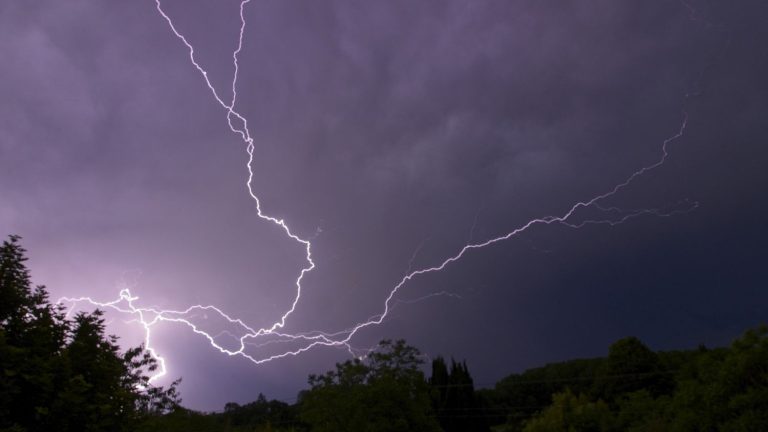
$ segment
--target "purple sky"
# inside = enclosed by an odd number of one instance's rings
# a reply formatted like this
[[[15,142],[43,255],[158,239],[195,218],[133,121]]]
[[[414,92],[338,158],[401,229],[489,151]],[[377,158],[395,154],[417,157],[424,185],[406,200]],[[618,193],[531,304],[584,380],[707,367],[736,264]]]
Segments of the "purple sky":
[[[394,311],[382,325],[364,330],[351,341],[355,347],[369,347],[382,338],[404,338],[427,353],[466,359],[477,383],[487,386],[509,373],[551,361],[604,354],[610,341],[635,334],[657,350],[724,344],[747,327],[766,321],[768,271],[765,265],[768,114],[768,6],[757,0],[738,2],[694,0],[641,2],[604,0],[586,2],[488,1],[297,2],[254,0],[245,9],[247,24],[240,61],[237,110],[246,117],[255,143],[254,188],[267,214],[284,219],[299,236],[311,239],[317,269],[306,276],[303,296],[285,329],[292,332],[341,330],[381,312],[388,292],[408,270],[437,265],[465,245],[502,235],[537,217],[563,213],[576,202],[609,190],[636,170],[659,160],[662,142],[679,131],[684,111],[690,116],[684,135],[670,145],[670,159],[603,204],[628,209],[676,210],[684,199],[701,203],[694,211],[669,217],[642,216],[618,226],[537,226],[511,240],[472,252],[440,273],[415,278],[397,294]],[[302,248],[275,226],[259,219],[248,193],[245,144],[227,128],[226,117],[152,1],[108,2],[6,1],[0,5],[0,232],[23,235],[35,282],[48,285],[53,297],[87,295],[107,302],[123,287],[130,287],[143,306],[182,309],[193,304],[215,304],[254,327],[270,326],[289,308],[295,294],[294,281],[305,262]],[[154,327],[155,347],[168,361],[170,378],[183,376],[182,393],[187,407],[214,410],[228,401],[248,402],[259,394],[292,401],[310,373],[323,372],[348,356],[343,349],[324,348],[261,366],[219,353],[185,327],[168,323]],[[239,27],[238,0],[164,0],[163,8],[194,47],[214,86],[228,101]],[[140,329],[109,316],[127,344],[139,341]],[[452,294],[412,301],[439,292]]]

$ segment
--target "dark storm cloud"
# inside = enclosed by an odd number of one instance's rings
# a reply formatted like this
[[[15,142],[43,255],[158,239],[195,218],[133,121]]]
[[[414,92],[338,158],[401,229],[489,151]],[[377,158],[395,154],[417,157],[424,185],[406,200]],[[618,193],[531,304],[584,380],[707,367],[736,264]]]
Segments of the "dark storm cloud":
[[[617,227],[537,228],[509,242],[470,254],[441,274],[415,279],[397,297],[403,301],[446,290],[460,295],[397,305],[389,321],[353,341],[363,347],[383,337],[405,337],[425,351],[466,357],[479,383],[490,383],[509,372],[550,360],[600,354],[612,339],[633,333],[660,349],[698,341],[719,344],[763,318],[765,271],[758,258],[767,234],[760,215],[765,211],[766,66],[764,8],[758,1],[739,4],[696,2],[693,16],[682,2],[593,2],[252,2],[246,7],[247,28],[241,57],[237,107],[247,118],[256,143],[254,186],[268,213],[285,218],[303,237],[312,237],[318,269],[306,277],[304,296],[289,324],[290,330],[339,330],[381,311],[385,295],[404,273],[416,248],[415,267],[437,264],[471,238],[481,240],[510,231],[531,218],[564,212],[573,202],[605,191],[635,170],[658,159],[662,141],[677,132],[685,109],[690,123],[665,166],[642,178],[611,203],[628,208],[665,207],[685,198],[702,202],[695,212],[668,218],[642,218]],[[197,302],[213,303],[256,326],[272,323],[291,304],[294,279],[302,264],[301,248],[258,219],[245,189],[245,147],[227,128],[225,118],[151,1],[115,4],[77,1],[0,5],[0,200],[0,228],[24,235],[36,281],[48,284],[55,295],[88,294],[111,300],[124,271],[142,270],[133,292],[150,304],[181,308]],[[157,342],[172,366],[171,376],[184,375],[184,398],[192,407],[219,408],[227,399],[250,400],[260,391],[276,397],[293,396],[309,372],[325,370],[344,353],[324,349],[259,368],[206,348],[204,340],[175,326],[158,327]],[[227,101],[238,25],[237,2],[162,2],[190,43]]]

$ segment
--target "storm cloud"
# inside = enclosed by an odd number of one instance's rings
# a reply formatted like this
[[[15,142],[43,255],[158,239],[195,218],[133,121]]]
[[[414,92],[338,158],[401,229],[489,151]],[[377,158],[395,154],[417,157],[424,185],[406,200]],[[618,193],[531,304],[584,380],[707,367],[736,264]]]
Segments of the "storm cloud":
[[[612,340],[632,333],[656,349],[681,348],[692,341],[720,345],[764,319],[768,296],[764,261],[768,122],[768,26],[763,2],[673,1],[486,1],[294,2],[253,0],[245,9],[247,24],[240,60],[237,110],[247,118],[255,144],[253,185],[266,213],[286,220],[300,236],[312,239],[316,270],[306,276],[303,297],[285,327],[292,332],[341,330],[382,311],[384,298],[408,269],[436,265],[468,243],[502,235],[537,217],[563,213],[575,202],[606,192],[633,172],[660,159],[662,142],[677,133],[687,113],[685,134],[670,145],[670,159],[606,203],[623,208],[672,208],[683,200],[701,203],[696,210],[670,217],[643,216],[617,226],[538,226],[508,241],[472,252],[440,273],[415,278],[398,293],[392,315],[381,325],[364,331],[351,342],[364,348],[385,337],[406,339],[427,353],[466,358],[478,384],[491,385],[506,374],[549,361],[601,354]],[[274,322],[291,306],[296,276],[305,263],[302,247],[259,218],[246,188],[246,145],[227,127],[226,112],[214,101],[185,49],[151,2],[70,1],[2,2],[0,18],[0,233],[23,235],[35,282],[48,285],[54,297],[87,295],[111,301],[125,285],[147,305],[181,309],[193,304],[214,304],[257,328]],[[182,326],[157,326],[156,347],[169,361],[171,377],[182,376],[185,406],[218,410],[226,401],[249,401],[259,394],[291,400],[310,373],[324,371],[347,355],[343,349],[321,348],[297,357],[260,366],[218,353]],[[196,49],[197,57],[224,99],[229,100],[239,22],[238,1],[165,0],[163,7]],[[410,301],[441,292],[453,294]]]

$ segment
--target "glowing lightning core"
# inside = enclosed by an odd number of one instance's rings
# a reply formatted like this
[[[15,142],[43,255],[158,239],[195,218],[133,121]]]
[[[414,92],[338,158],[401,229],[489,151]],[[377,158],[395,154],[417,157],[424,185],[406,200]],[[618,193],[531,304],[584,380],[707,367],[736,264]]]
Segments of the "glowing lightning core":
[[[197,62],[194,48],[178,30],[171,19],[163,9],[160,0],[155,0],[157,11],[167,23],[171,31],[187,48],[190,61],[200,74],[215,100],[226,112],[227,122],[232,132],[240,136],[246,146],[248,175],[246,184],[249,194],[255,203],[258,217],[280,227],[290,239],[304,247],[306,263],[295,281],[296,293],[289,309],[272,326],[256,329],[252,328],[239,319],[231,317],[219,308],[211,305],[194,305],[182,310],[171,310],[137,306],[138,297],[132,295],[128,288],[120,291],[118,298],[110,302],[100,302],[88,297],[73,298],[63,297],[58,302],[80,303],[85,302],[97,307],[106,308],[130,315],[144,328],[144,344],[148,350],[159,362],[158,372],[152,377],[151,382],[167,373],[166,363],[152,345],[151,334],[152,327],[161,322],[173,322],[186,325],[194,332],[206,338],[212,347],[229,356],[241,356],[257,364],[288,356],[297,355],[318,346],[344,347],[354,355],[350,340],[362,329],[380,324],[385,320],[391,310],[394,297],[405,284],[417,276],[440,271],[450,264],[460,259],[469,251],[486,247],[509,239],[537,225],[561,224],[573,228],[580,228],[588,224],[602,224],[615,225],[641,215],[667,216],[693,210],[699,203],[684,200],[671,210],[652,209],[624,210],[600,204],[621,191],[642,175],[664,164],[668,157],[668,145],[683,135],[687,125],[688,117],[684,111],[681,123],[676,133],[662,142],[661,156],[655,163],[642,167],[605,192],[575,203],[562,214],[535,218],[503,235],[480,242],[466,244],[460,250],[437,265],[416,270],[409,269],[399,282],[394,285],[385,299],[382,312],[346,329],[331,334],[319,331],[291,334],[281,331],[290,315],[294,312],[301,298],[303,277],[315,267],[312,257],[310,241],[297,236],[283,219],[278,219],[263,212],[260,200],[253,190],[253,178],[254,142],[249,130],[247,120],[236,109],[239,66],[238,56],[242,49],[246,22],[244,12],[245,6],[252,0],[241,0],[239,7],[240,27],[237,47],[232,54],[234,69],[231,87],[233,99],[228,103],[223,100],[210,80],[207,71]],[[200,328],[196,321],[199,314],[212,314],[221,319],[233,328],[212,334]],[[247,347],[259,348],[280,343],[292,343],[294,347],[269,355],[256,356],[245,351]],[[579,210],[588,208],[606,214],[605,218],[573,221],[575,215]],[[223,336],[236,341],[237,348],[227,348],[218,340]],[[435,293],[415,300],[422,299],[447,293]]]

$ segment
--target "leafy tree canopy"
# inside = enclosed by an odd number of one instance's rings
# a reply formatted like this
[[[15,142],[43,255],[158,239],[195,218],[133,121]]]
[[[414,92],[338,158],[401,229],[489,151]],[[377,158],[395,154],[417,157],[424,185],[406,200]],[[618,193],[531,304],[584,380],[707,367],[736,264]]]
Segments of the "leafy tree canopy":
[[[422,362],[419,351],[402,341],[383,340],[376,349],[363,359],[350,360],[336,365],[336,369],[321,375],[309,376],[310,389],[302,394],[300,402],[300,417],[315,431],[323,432],[364,431],[440,431],[439,424],[432,413],[428,387],[420,368]]]
[[[72,320],[66,317],[62,306],[50,304],[45,286],[32,287],[30,273],[25,264],[27,258],[18,236],[10,236],[0,247],[0,431],[116,431],[131,430],[147,414],[167,411],[179,402],[175,382],[167,389],[150,385],[148,374],[157,367],[156,361],[141,347],[120,351],[115,337],[106,335],[102,312],[79,313]]]

